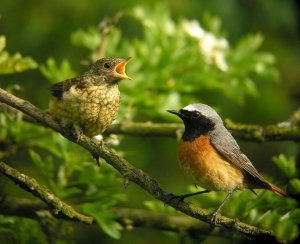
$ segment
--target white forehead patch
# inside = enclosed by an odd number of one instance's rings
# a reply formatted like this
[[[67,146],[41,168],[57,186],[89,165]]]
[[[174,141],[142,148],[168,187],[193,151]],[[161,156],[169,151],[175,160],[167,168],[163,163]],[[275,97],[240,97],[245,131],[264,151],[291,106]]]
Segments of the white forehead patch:
[[[190,112],[197,111],[201,113],[204,116],[211,119],[212,121],[213,119],[215,123],[216,122],[222,123],[222,119],[221,118],[215,110],[209,106],[205,104],[201,104],[200,103],[196,104],[190,104],[182,109]]]
[[[196,111],[199,109],[195,108],[197,107],[192,104],[189,105],[183,108],[183,110],[191,111],[195,111],[196,109]]]

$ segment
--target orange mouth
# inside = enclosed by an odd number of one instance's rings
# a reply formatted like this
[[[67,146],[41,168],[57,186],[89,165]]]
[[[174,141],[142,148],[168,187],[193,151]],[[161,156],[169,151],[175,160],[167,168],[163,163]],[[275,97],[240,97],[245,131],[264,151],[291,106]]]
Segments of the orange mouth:
[[[115,66],[114,71],[114,72],[116,75],[117,76],[121,79],[126,79],[131,80],[133,79],[129,77],[125,72],[125,67],[127,63],[128,63],[131,58],[128,58],[124,61],[123,61]]]

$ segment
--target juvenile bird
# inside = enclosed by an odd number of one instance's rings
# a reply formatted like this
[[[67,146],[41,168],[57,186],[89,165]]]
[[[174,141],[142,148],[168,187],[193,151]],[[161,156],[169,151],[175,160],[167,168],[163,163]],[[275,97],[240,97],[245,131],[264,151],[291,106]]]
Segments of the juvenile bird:
[[[125,67],[130,58],[125,59],[117,58],[104,58],[95,62],[87,72],[80,76],[73,78],[54,84],[50,89],[52,96],[49,111],[54,117],[60,118],[64,125],[73,124],[76,130],[79,130],[87,136],[92,137],[101,134],[113,121],[116,117],[119,109],[120,99],[120,92],[118,86],[119,81],[123,79],[132,79],[125,74]]]
[[[225,127],[221,118],[214,109],[205,104],[191,104],[179,110],[167,110],[181,118],[185,126],[185,130],[179,145],[178,157],[180,167],[193,178],[194,181],[206,190],[177,197],[181,200],[187,197],[211,191],[226,191],[227,195],[221,204],[212,215],[212,222],[216,223],[216,216],[235,190],[241,190],[245,188],[254,189],[266,189],[284,197],[286,193],[274,185],[270,183],[262,177],[244,153],[242,153],[236,141],[230,133]]]

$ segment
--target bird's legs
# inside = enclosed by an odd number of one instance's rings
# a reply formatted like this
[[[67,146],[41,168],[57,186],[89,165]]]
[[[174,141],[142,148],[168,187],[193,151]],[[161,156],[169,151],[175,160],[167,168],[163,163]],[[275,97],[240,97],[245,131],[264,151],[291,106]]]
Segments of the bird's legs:
[[[216,218],[218,214],[228,200],[232,195],[233,193],[236,189],[233,189],[229,191],[221,204],[212,214],[211,222],[214,224],[216,224]]]
[[[84,134],[80,126],[76,125],[77,124],[73,124],[72,130],[73,134],[75,137],[77,142],[79,142]]]
[[[93,139],[97,141],[98,144],[99,142],[99,146],[103,147],[101,146],[105,145],[104,139],[102,135],[103,134],[99,134],[99,135],[93,137]],[[92,155],[94,159],[95,159],[97,164],[100,169],[102,165],[102,161],[101,163],[99,155],[93,154]]]
[[[178,202],[184,201],[184,199],[188,197],[197,195],[210,192],[210,190],[202,190],[204,191],[200,191],[193,193],[187,194],[176,196],[172,194],[172,197],[171,195],[167,202],[169,202],[173,200],[174,199],[178,199]]]

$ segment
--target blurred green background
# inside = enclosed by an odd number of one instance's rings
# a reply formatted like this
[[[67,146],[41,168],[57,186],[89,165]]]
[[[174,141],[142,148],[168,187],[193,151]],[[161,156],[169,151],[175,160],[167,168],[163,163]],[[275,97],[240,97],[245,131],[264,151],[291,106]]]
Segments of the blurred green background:
[[[54,67],[46,61],[50,57],[54,59],[62,75],[79,74],[88,69],[83,60],[94,60],[91,55],[96,49],[83,48],[83,37],[94,37],[93,31],[105,17],[110,17],[121,11],[125,13],[108,39],[106,54],[112,56],[134,56],[128,65],[127,73],[134,81],[123,81],[120,85],[123,100],[119,120],[128,119],[140,121],[181,122],[165,113],[165,109],[174,109],[196,102],[203,102],[215,107],[224,119],[228,117],[238,122],[264,124],[275,123],[288,119],[291,114],[300,104],[300,47],[299,42],[300,18],[298,1],[218,0],[137,1],[133,0],[113,1],[92,0],[88,1],[70,0],[43,0],[39,1],[25,0],[0,0],[0,35],[6,36],[7,44],[6,50],[10,53],[20,52],[24,56],[30,56],[47,71]],[[120,138],[121,142],[117,149],[135,166],[144,170],[157,179],[165,190],[179,194],[187,192],[187,186],[193,184],[189,178],[184,176],[177,166],[177,142],[172,139],[156,137],[146,138],[124,136]],[[185,37],[184,41],[190,45],[179,54],[180,42],[183,32],[181,24],[183,20],[198,20],[201,26],[219,38],[226,38],[230,49],[227,58],[234,68],[226,74],[214,67],[210,67],[201,59],[197,60],[197,46],[194,40]],[[78,230],[64,237],[67,241],[77,243],[115,243],[119,242],[128,243],[135,241],[139,243],[178,243],[178,236],[162,233],[156,230],[142,228],[123,232],[121,239],[115,240],[105,235],[95,226],[91,227],[78,224],[74,228]],[[16,94],[46,111],[50,97],[48,87],[56,80],[46,79],[45,73],[37,69],[24,72],[0,76],[0,87],[14,89],[14,84],[19,84],[22,88],[14,90]],[[239,142],[243,151],[247,154],[257,168],[281,185],[285,183],[285,177],[272,161],[273,155],[283,154],[296,157],[299,152],[299,145],[292,142],[270,142],[262,144]],[[47,180],[40,175],[38,168],[33,167],[31,160],[25,150],[8,158],[18,168],[47,184]],[[154,200],[140,188],[132,183],[126,191],[127,199],[123,206],[136,207],[144,207],[143,201]],[[250,67],[250,62],[258,64],[261,59],[267,71],[259,73]],[[1,178],[4,192],[9,192],[11,188],[19,194],[17,187]],[[238,55],[243,55],[238,50],[239,45],[244,49],[249,48],[249,54],[244,53],[244,61],[249,57],[249,62],[239,63]],[[236,87],[227,81],[233,81],[235,76],[242,78]],[[251,34],[251,38],[242,45],[241,39],[245,38]],[[64,59],[71,69],[60,66]],[[119,192],[125,193],[119,180]],[[140,6],[145,12],[140,12],[135,6]],[[174,28],[172,32],[168,33],[168,28]],[[196,66],[203,64],[206,69]],[[151,24],[157,26],[148,29]],[[172,46],[176,55],[172,55]],[[179,71],[180,67],[188,71]]]

